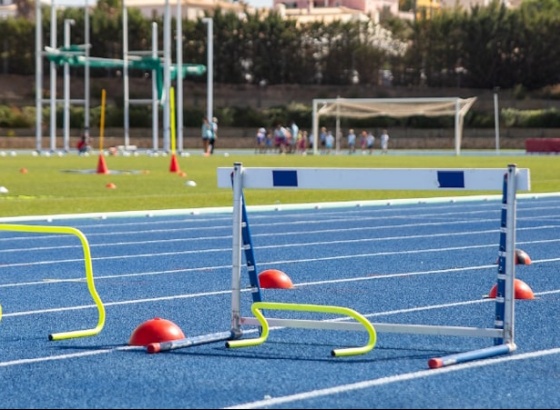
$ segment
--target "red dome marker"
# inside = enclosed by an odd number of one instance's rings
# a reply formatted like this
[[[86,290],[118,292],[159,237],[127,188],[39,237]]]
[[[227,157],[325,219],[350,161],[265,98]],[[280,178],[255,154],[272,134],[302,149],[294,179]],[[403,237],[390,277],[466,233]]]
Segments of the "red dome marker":
[[[129,340],[129,345],[136,346],[146,346],[153,343],[157,343],[177,340],[186,338],[181,329],[174,323],[168,320],[157,317],[145,322],[138,326],[133,332]]]
[[[269,288],[286,289],[293,288],[293,284],[291,280],[288,275],[281,271],[276,269],[271,269],[263,271],[259,274],[259,281],[260,287],[265,288]]]
[[[531,288],[524,282],[518,279],[515,279],[514,284],[514,291],[515,299],[535,299],[534,294]],[[496,298],[497,292],[497,285],[494,285],[490,291],[487,297],[490,298]]]

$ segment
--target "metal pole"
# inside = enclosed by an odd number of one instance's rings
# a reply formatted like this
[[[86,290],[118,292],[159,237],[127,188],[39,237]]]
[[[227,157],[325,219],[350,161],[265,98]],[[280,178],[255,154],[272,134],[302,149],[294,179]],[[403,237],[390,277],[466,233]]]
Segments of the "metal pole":
[[[85,55],[86,59],[84,69],[84,134],[88,139],[90,135],[90,67],[89,63],[90,51],[90,17],[88,0],[85,0],[84,23],[85,21],[84,28],[85,34],[84,38],[86,46]]]
[[[312,110],[313,114],[312,117],[313,149],[313,155],[317,155],[318,153],[318,143],[319,139],[318,134],[319,123],[318,118],[318,101],[314,99],[313,102],[313,106]]]
[[[202,21],[208,25],[207,30],[207,43],[208,41],[207,50],[207,117],[210,123],[212,122],[213,112],[213,18],[203,18]]]
[[[56,148],[56,107],[56,66],[55,62],[51,62],[50,65],[50,148],[51,152],[54,152]],[[57,46],[57,21],[55,0],[52,0],[51,7],[51,17],[50,26],[51,36],[51,47],[56,50]]]
[[[158,115],[159,114],[158,99],[157,68],[152,71],[152,117],[153,151],[157,153],[158,147],[158,130],[159,126]],[[158,56],[158,52],[157,23],[153,22],[152,25],[152,56],[155,60]]]
[[[495,143],[496,153],[500,153],[500,142],[499,119],[498,98],[498,89],[496,86],[494,94],[494,107],[495,129]]]
[[[69,145],[70,137],[70,69],[69,65],[66,61],[64,64],[64,135],[63,148],[66,153],[68,153],[70,149],[70,143]],[[71,26],[75,24],[75,21],[72,19],[64,19],[64,47],[69,48],[70,46],[70,38]]]
[[[164,29],[164,89],[162,101],[164,113],[163,124],[163,129],[164,133],[163,138],[163,148],[165,152],[169,152],[170,146],[170,109],[169,104],[170,82],[171,84],[170,76],[171,54],[171,21],[169,0],[165,0]]]
[[[460,151],[462,142],[462,130],[460,118],[460,103],[458,99],[457,98],[455,105],[455,123],[454,121],[455,127],[455,155],[458,156],[460,155]]]
[[[177,40],[176,39],[177,55],[177,67],[178,71],[177,80],[177,91],[176,96],[177,100],[176,107],[176,126],[177,148],[180,154],[183,150],[183,130],[184,126],[183,115],[183,78],[182,74],[183,56],[183,45],[182,22],[182,0],[177,0],[176,32]]]
[[[336,145],[335,150],[336,154],[339,154],[340,150],[340,137],[339,139],[340,133],[340,113],[339,96],[337,96],[337,115],[336,115],[335,138],[336,143],[334,144]]]
[[[130,109],[129,86],[128,63],[129,46],[128,41],[128,18],[127,9],[123,0],[123,10],[122,14],[123,24],[123,70],[124,114],[124,145],[126,150],[129,145],[130,115],[129,116]]]
[[[36,151],[40,152],[42,148],[42,106],[43,90],[42,92],[43,72],[42,45],[42,12],[40,0],[35,0],[35,12],[36,16],[35,27],[35,46],[36,90],[36,128],[35,132],[36,136]]]

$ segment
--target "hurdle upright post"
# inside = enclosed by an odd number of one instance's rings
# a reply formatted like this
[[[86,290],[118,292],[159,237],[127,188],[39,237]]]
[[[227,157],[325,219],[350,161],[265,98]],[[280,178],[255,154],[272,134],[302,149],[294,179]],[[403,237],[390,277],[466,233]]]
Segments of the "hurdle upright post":
[[[241,163],[234,163],[232,179],[233,189],[233,196],[232,249],[232,288],[231,311],[231,330],[233,334],[240,334],[241,322],[241,283],[242,237],[242,223],[243,199],[242,181],[243,175],[243,168]]]
[[[515,254],[516,232],[516,212],[517,170],[515,164],[510,164],[504,178],[502,197],[501,222],[500,230],[499,253],[497,279],[496,310],[495,327],[499,329],[503,329],[503,338],[497,338],[494,342],[496,345],[504,343],[514,343],[514,307],[515,293],[514,289],[515,279]]]

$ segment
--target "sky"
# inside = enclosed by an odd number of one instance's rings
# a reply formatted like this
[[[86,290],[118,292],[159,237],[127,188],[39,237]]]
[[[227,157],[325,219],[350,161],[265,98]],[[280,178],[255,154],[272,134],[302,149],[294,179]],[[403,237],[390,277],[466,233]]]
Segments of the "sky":
[[[273,1],[271,0],[245,0],[250,6],[257,7],[265,7],[272,8]]]

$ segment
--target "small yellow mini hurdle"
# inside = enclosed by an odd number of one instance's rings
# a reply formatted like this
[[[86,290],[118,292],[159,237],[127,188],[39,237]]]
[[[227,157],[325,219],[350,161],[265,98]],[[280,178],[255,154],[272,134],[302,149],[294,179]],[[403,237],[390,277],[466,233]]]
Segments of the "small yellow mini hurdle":
[[[259,338],[254,338],[235,340],[226,342],[226,347],[234,348],[255,346],[263,343],[267,340],[269,333],[269,325],[267,319],[262,313],[262,309],[271,310],[283,310],[300,311],[343,315],[351,317],[363,325],[363,326],[370,336],[367,344],[361,347],[336,349],[331,350],[331,356],[340,357],[358,355],[367,353],[373,349],[376,343],[377,338],[375,329],[371,323],[362,315],[352,309],[344,307],[325,305],[300,304],[273,302],[254,302],[251,306],[251,310],[261,325],[262,330]]]
[[[93,299],[98,309],[98,322],[96,326],[90,329],[78,330],[49,334],[48,339],[54,341],[94,336],[100,333],[104,326],[105,322],[105,308],[96,290],[94,282],[93,273],[92,262],[89,244],[85,235],[78,229],[71,227],[66,227],[23,225],[0,224],[0,231],[9,231],[39,233],[74,235],[80,239],[83,251],[87,285],[89,292]],[[2,310],[0,305],[0,318],[1,320]]]

